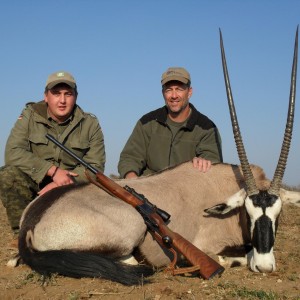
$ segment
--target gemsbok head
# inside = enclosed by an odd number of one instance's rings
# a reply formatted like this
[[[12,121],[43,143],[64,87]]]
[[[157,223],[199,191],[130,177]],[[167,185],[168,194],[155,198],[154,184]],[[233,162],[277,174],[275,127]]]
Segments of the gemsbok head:
[[[220,42],[223,70],[227,96],[232,125],[233,132],[237,150],[243,174],[245,178],[246,187],[237,194],[231,197],[231,201],[241,201],[237,206],[241,206],[245,204],[248,220],[248,224],[253,250],[250,260],[250,268],[256,272],[271,272],[275,270],[275,260],[273,250],[279,215],[282,207],[282,200],[280,197],[280,189],[286,166],[292,135],[295,105],[297,67],[298,45],[298,25],[297,27],[295,39],[293,60],[289,101],[289,106],[285,131],[279,159],[272,181],[268,190],[259,190],[256,185],[246,154],[243,143],[235,109],[227,67],[223,42],[222,34],[220,29]]]

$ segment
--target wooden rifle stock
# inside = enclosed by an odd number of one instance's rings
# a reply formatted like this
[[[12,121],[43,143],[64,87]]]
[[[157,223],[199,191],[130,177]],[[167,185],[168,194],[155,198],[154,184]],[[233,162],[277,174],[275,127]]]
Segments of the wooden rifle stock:
[[[180,253],[185,256],[186,259],[194,266],[199,266],[199,272],[201,276],[205,279],[211,279],[216,275],[221,274],[225,269],[209,256],[177,233],[172,231],[161,219],[161,217],[159,221],[159,216],[153,214],[152,217],[158,224],[161,233],[163,237],[168,237],[171,239],[171,243],[170,247],[172,247]]]
[[[143,217],[147,216],[147,220],[150,220],[152,224],[161,238],[156,240],[161,244],[167,248],[174,249],[185,257],[193,266],[198,267],[200,275],[205,279],[210,279],[216,275],[221,274],[225,269],[214,260],[187,240],[177,233],[172,231],[165,223],[162,217],[157,212],[156,207],[149,202],[147,204],[111,179],[103,174],[80,158],[70,150],[57,141],[53,136],[47,134],[46,137],[84,166],[94,174],[96,175],[98,181],[103,188],[111,194],[136,208],[141,213]]]

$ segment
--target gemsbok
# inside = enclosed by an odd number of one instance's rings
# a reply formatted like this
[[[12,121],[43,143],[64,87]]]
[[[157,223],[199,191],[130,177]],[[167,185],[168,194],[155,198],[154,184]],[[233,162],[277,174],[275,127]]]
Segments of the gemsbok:
[[[243,144],[233,101],[221,32],[220,30],[220,43],[224,76],[233,132],[241,166],[223,163],[214,165],[208,173],[201,173],[193,167],[190,161],[152,175],[129,180],[116,178],[116,182],[122,186],[128,185],[146,197],[155,205],[171,214],[169,227],[180,234],[203,251],[210,255],[246,255],[250,245],[252,250],[248,253],[249,267],[255,272],[271,272],[276,269],[273,251],[278,220],[284,201],[299,203],[300,193],[285,190],[281,187],[292,135],[295,102],[298,44],[298,26],[295,41],[287,122],[279,160],[272,181],[268,180],[260,167],[249,164]],[[129,285],[139,283],[142,275],[146,276],[152,273],[153,267],[161,267],[170,263],[172,255],[158,245],[147,231],[143,218],[134,208],[92,184],[64,186],[54,189],[39,197],[29,204],[22,216],[19,238],[19,253],[24,263],[43,275],[54,273],[72,277],[100,277]],[[133,265],[122,260],[127,257],[132,257],[137,264]]]

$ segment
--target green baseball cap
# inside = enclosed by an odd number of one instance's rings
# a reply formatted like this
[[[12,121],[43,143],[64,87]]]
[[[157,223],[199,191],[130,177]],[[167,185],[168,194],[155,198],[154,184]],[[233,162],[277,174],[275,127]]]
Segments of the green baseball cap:
[[[185,69],[181,67],[170,67],[162,74],[161,83],[163,85],[170,81],[179,81],[185,84],[188,84],[190,81],[191,83],[191,78],[189,72]]]
[[[64,83],[70,86],[71,88],[76,89],[76,82],[74,78],[70,73],[63,71],[58,71],[60,72],[56,72],[50,75],[49,76],[46,82],[46,89],[51,89],[56,85],[62,83]]]

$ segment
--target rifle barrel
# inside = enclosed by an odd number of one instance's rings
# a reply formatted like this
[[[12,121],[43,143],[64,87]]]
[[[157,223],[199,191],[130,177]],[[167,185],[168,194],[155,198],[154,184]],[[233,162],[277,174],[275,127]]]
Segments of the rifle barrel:
[[[77,161],[94,174],[96,174],[100,172],[95,168],[90,165],[82,159],[80,158],[70,150],[63,145],[55,139],[52,135],[48,134],[46,134],[46,138],[47,138],[71,156]]]

